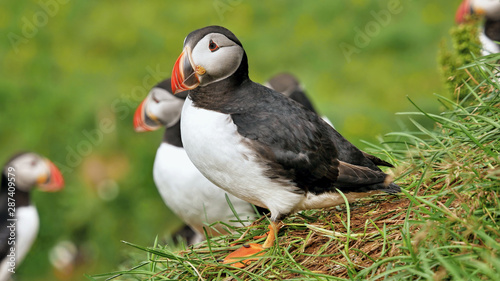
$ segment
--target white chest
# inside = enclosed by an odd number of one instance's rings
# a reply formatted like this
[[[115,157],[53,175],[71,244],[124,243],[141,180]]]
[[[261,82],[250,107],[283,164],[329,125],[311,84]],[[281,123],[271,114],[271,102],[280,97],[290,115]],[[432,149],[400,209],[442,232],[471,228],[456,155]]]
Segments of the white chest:
[[[500,52],[500,46],[494,41],[487,37],[483,30],[482,32],[481,30],[479,37],[480,41],[482,45],[482,49],[481,52],[483,56],[485,56],[493,54]]]
[[[224,189],[236,189],[228,183],[232,182],[230,174],[242,176],[242,171],[246,166],[251,165],[249,159],[252,153],[242,142],[242,138],[237,134],[236,127],[229,115],[202,109],[192,106],[192,102],[188,97],[184,105],[181,121],[181,129],[183,144],[186,151],[193,164],[208,178]]]
[[[183,108],[181,123],[181,130],[184,147],[190,159],[202,174],[221,188],[241,199],[259,206],[269,208],[272,212],[273,208],[280,213],[287,210],[292,210],[294,205],[300,200],[301,195],[291,192],[294,188],[293,184],[287,185],[269,179],[266,175],[266,168],[259,157],[245,142],[242,136],[238,134],[236,126],[229,115],[194,107],[191,100],[187,98]]]

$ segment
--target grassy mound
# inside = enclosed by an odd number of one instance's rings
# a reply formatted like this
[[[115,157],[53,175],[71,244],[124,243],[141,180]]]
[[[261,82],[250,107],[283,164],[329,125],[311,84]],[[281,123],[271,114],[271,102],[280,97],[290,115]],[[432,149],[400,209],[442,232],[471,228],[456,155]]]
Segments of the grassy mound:
[[[405,189],[398,195],[378,195],[349,204],[327,209],[305,211],[287,218],[277,238],[279,243],[244,269],[239,269],[217,262],[240,245],[228,246],[238,239],[242,243],[254,240],[254,236],[265,234],[268,222],[265,216],[247,228],[232,228],[233,235],[215,237],[192,247],[176,250],[156,243],[151,247],[144,247],[124,242],[140,250],[140,256],[122,267],[121,271],[87,277],[91,280],[259,280],[436,280],[496,280],[500,274],[500,172],[498,151],[500,147],[500,88],[485,61],[467,67],[482,75],[482,80],[472,79],[463,85],[463,99],[458,103],[442,96],[437,96],[438,101],[447,109],[442,114],[434,115],[419,110],[405,113],[415,125],[413,130],[388,134],[388,140],[380,146],[371,145],[371,152],[389,157],[399,167],[393,171],[397,183]],[[436,127],[429,131],[411,118],[424,115],[434,121]]]

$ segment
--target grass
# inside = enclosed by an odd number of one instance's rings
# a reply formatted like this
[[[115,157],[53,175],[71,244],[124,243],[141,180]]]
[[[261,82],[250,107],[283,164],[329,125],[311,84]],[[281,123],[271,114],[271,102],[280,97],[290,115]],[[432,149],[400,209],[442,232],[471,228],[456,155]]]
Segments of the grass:
[[[387,141],[378,146],[371,144],[371,152],[388,156],[398,167],[393,171],[399,184],[405,188],[397,195],[378,195],[352,203],[326,209],[305,211],[288,217],[278,236],[279,243],[244,269],[237,269],[231,266],[221,264],[217,261],[241,245],[227,246],[240,237],[242,243],[254,240],[253,236],[265,234],[268,223],[265,216],[246,228],[225,227],[232,229],[233,235],[215,237],[194,246],[176,250],[155,242],[151,248],[124,242],[142,253],[117,272],[88,276],[89,280],[464,280],[494,280],[500,276],[500,172],[498,151],[500,147],[500,88],[495,74],[497,66],[488,62],[499,60],[494,57],[486,57],[465,66],[481,74],[482,80],[471,79],[463,84],[464,98],[457,102],[442,96],[435,96],[446,110],[440,114],[427,113],[414,104],[417,111],[400,113],[409,117],[415,127],[388,134]],[[426,129],[413,119],[424,116],[436,123],[433,130]]]
[[[461,90],[464,81],[466,81],[472,77],[479,77],[479,74],[474,71],[471,73],[470,69],[464,69],[462,66],[472,63],[476,57],[480,56],[480,52],[479,29],[481,19],[473,16],[470,16],[466,22],[452,27],[450,31],[452,42],[452,46],[451,51],[444,40],[441,43],[438,58],[441,72],[444,78],[444,82],[452,96],[459,99],[464,97],[466,95]]]

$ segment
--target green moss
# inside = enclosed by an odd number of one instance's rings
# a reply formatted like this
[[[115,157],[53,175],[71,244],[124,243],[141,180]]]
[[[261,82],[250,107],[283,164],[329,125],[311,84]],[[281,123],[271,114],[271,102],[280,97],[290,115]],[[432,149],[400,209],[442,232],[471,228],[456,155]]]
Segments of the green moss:
[[[471,69],[466,70],[460,68],[474,61],[474,57],[480,57],[479,26],[479,20],[475,18],[472,18],[465,23],[455,26],[451,28],[450,33],[452,41],[452,49],[450,50],[444,39],[441,43],[438,59],[441,72],[445,80],[445,85],[453,97],[459,99],[463,98],[464,92],[460,90],[464,82],[472,78],[476,79],[479,73],[475,72],[471,72]]]

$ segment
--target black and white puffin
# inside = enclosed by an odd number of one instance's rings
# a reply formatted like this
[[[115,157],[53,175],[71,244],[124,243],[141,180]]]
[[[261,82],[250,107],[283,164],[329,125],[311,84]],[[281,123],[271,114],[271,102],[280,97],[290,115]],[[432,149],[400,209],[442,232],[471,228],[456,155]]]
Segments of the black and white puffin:
[[[479,37],[482,47],[481,51],[483,56],[498,53],[500,52],[500,45],[496,42],[500,41],[500,0],[464,0],[460,5],[456,13],[455,21],[462,24],[465,20],[467,15],[473,14],[482,15],[485,19],[483,27],[480,32]]]
[[[186,96],[179,95],[174,96],[171,89],[171,79],[166,79],[152,88],[146,98],[141,103],[134,114],[134,127],[137,132],[151,131],[166,127],[163,139],[156,153],[153,170],[153,176],[155,184],[165,204],[185,223],[196,233],[188,241],[188,245],[204,240],[204,227],[209,235],[215,236],[226,233],[222,224],[213,225],[216,231],[212,231],[207,225],[220,221],[235,226],[242,226],[227,203],[226,192],[216,186],[203,176],[189,159],[183,147],[181,138],[180,127],[181,110]],[[228,193],[229,199],[240,219],[247,225],[257,217],[252,205]]]
[[[0,266],[0,281],[9,280],[10,275],[17,270],[17,268],[28,252],[31,246],[35,240],[39,229],[39,219],[37,210],[30,200],[30,192],[37,185],[39,190],[47,192],[53,192],[58,191],[64,187],[64,181],[61,173],[57,167],[49,160],[31,152],[25,152],[13,156],[4,166],[2,172],[0,195],[0,255],[2,259]]]
[[[174,93],[190,90],[182,111],[181,125],[182,141],[188,156],[201,173],[222,189],[233,195],[253,204],[270,210],[270,231],[264,244],[249,244],[230,254],[223,262],[242,267],[241,259],[255,254],[273,245],[280,221],[289,214],[300,210],[329,207],[345,203],[338,189],[350,200],[380,192],[395,193],[400,191],[400,187],[392,182],[392,178],[376,166],[385,162],[374,156],[368,157],[317,115],[291,99],[262,85],[253,82],[249,79],[247,56],[241,43],[231,31],[219,26],[209,26],[190,33],[184,40],[184,49],[174,65],[172,83]]]
[[[171,89],[171,79],[166,79],[153,87],[136,111],[134,117],[134,127],[137,132],[153,131],[162,127],[166,127],[162,143],[157,151],[154,164],[153,173],[155,184],[165,204],[195,232],[191,233],[189,229],[183,228],[181,234],[191,244],[204,240],[203,229],[207,225],[219,221],[234,225],[242,225],[236,219],[225,198],[226,192],[207,180],[190,161],[182,146],[180,127],[181,110],[188,92],[174,96]],[[274,76],[267,82],[268,86],[277,90],[299,102],[311,111],[316,112],[311,102],[295,77],[287,73],[283,73]],[[228,194],[229,198],[240,218],[244,220],[244,224],[248,225],[255,217],[252,205],[247,202]],[[213,235],[226,232],[219,228],[217,233],[210,233]],[[258,212],[265,212],[263,209]]]

